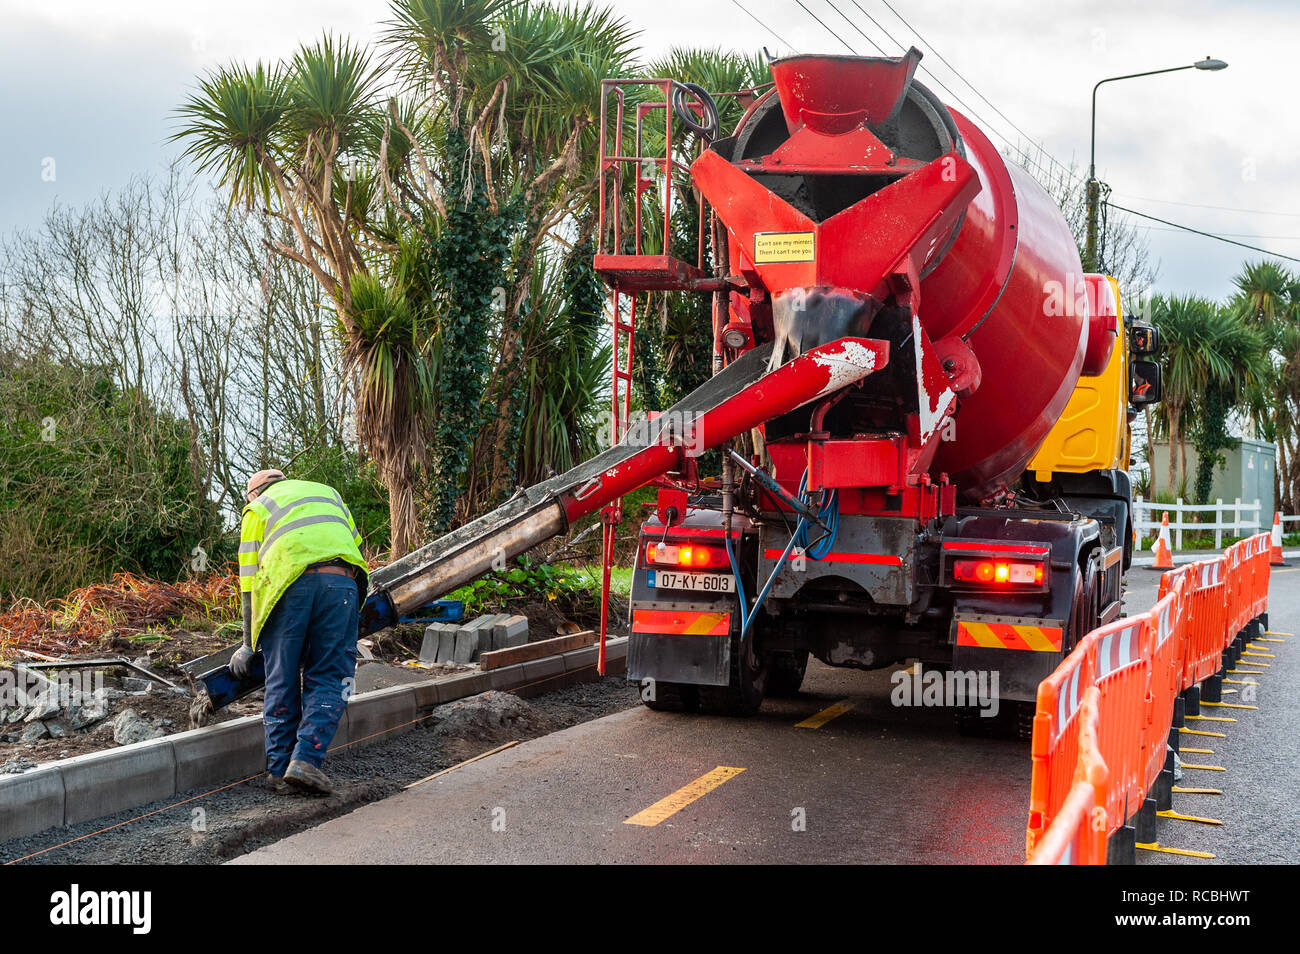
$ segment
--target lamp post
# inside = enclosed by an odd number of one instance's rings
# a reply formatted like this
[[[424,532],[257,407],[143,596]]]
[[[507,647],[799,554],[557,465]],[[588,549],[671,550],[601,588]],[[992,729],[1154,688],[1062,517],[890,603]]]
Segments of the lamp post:
[[[1092,93],[1090,154],[1089,174],[1087,184],[1087,228],[1084,266],[1086,271],[1093,272],[1099,265],[1096,259],[1097,253],[1100,185],[1095,174],[1096,102],[1097,89],[1105,83],[1190,69],[1217,71],[1227,68],[1227,62],[1207,57],[1203,60],[1182,66],[1129,74],[1102,79],[1094,85]]]

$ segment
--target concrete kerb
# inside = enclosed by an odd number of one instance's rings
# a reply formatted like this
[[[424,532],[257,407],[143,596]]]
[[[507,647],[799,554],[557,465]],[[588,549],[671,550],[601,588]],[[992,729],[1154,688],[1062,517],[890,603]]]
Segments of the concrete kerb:
[[[18,775],[0,777],[0,842],[36,833],[56,825],[62,825],[65,811],[64,785],[62,772],[55,766],[47,766]]]
[[[71,825],[171,797],[175,794],[176,770],[174,753],[170,738],[164,737],[66,759],[54,764],[62,774],[64,787],[64,812],[60,824]]]
[[[196,729],[170,736],[175,762],[175,793],[260,773],[266,766],[264,722],[260,716],[248,716],[208,727]]]
[[[0,776],[0,842],[146,805],[195,788],[217,785],[261,772],[265,766],[262,716],[250,716],[198,729],[58,761],[18,775]],[[483,673],[474,672],[358,694],[350,700],[333,746],[380,741],[404,729],[437,706],[491,690],[507,691],[586,670],[594,677],[595,646]],[[626,654],[626,638],[607,642],[607,660],[621,660]]]

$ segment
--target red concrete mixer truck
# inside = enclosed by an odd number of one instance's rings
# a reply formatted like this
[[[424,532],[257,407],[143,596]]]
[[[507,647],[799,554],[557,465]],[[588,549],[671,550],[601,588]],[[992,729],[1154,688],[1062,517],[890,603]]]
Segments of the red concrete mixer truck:
[[[914,79],[919,51],[897,58],[798,56],[773,61],[769,87],[737,92],[746,111],[729,135],[717,125],[717,92],[670,80],[606,80],[602,92],[599,247],[594,266],[611,288],[614,446],[570,472],[523,491],[496,510],[373,574],[362,630],[376,629],[599,511],[605,524],[606,588],[622,497],[649,482],[660,485],[654,511],[638,530],[627,670],[650,707],[738,714],[754,713],[765,695],[797,692],[810,656],[836,666],[880,668],[911,660],[939,669],[998,673],[999,699],[1031,706],[1038,684],[1089,629],[1120,614],[1122,576],[1132,556],[1128,423],[1134,408],[1160,399],[1155,332],[1123,317],[1115,281],[1083,271],[1075,240],[1055,203],[1031,176],[1002,157],[979,129]],[[637,303],[665,292],[711,296],[714,376],[675,406],[634,426],[630,419]],[[695,196],[700,233],[694,262],[673,256],[671,220],[686,189]],[[721,447],[719,474],[701,474],[701,453]]]

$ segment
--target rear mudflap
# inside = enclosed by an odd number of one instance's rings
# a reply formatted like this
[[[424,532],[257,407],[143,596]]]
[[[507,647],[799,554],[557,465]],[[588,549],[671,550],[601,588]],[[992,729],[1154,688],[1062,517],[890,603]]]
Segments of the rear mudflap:
[[[1029,618],[964,615],[953,622],[954,643],[952,667],[956,672],[988,672],[991,685],[996,677],[997,695],[1001,700],[1034,702],[1039,683],[1053,672],[1065,655],[1061,650],[1064,621]]]
[[[627,660],[627,674],[630,681],[641,682],[646,679],[690,685],[725,686],[730,682],[730,636],[733,613],[709,604],[686,604],[676,607],[659,602],[652,609],[633,606]]]

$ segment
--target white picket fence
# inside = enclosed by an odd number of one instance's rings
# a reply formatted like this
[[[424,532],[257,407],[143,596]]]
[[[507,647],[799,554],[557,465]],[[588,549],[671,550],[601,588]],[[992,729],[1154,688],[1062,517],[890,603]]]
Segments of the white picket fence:
[[[1239,537],[1271,529],[1273,514],[1261,514],[1261,502],[1257,499],[1252,503],[1243,503],[1239,498],[1228,504],[1217,498],[1213,504],[1187,504],[1180,497],[1175,504],[1146,501],[1139,494],[1134,501],[1134,525],[1140,539],[1158,534],[1164,512],[1168,512],[1174,550],[1183,548],[1183,531],[1214,531],[1214,549],[1221,549],[1224,531]],[[1300,520],[1300,516],[1283,516],[1283,522]],[[1203,518],[1195,523],[1189,519],[1194,514]]]

